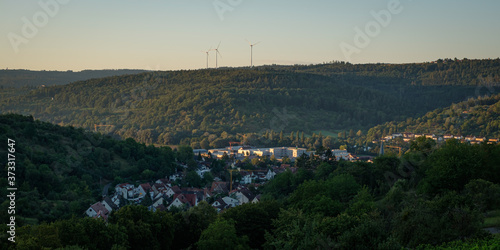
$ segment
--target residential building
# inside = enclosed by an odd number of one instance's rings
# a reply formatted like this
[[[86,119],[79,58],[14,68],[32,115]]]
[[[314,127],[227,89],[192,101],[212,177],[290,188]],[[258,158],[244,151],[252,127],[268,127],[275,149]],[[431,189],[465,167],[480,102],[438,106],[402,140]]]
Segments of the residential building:
[[[134,194],[135,186],[131,184],[127,183],[122,183],[124,184],[118,184],[115,188],[115,192],[119,194],[121,196],[126,199],[130,199],[134,197]]]
[[[138,188],[136,190],[137,195],[138,193],[138,198],[142,199],[144,196],[150,194],[152,197],[154,193],[154,192],[150,184],[148,183],[143,183],[145,184],[140,184]],[[150,193],[151,191],[151,195]]]
[[[95,202],[86,212],[87,216],[97,218],[102,218],[107,221],[107,217],[109,213],[109,209],[108,211],[105,206],[100,202]]]

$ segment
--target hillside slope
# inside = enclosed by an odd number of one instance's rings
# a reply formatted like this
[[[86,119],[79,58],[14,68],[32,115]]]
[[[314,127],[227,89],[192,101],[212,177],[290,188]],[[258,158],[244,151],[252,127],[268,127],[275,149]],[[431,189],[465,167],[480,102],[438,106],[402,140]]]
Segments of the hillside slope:
[[[352,64],[341,62],[308,66],[291,66],[286,68],[294,71],[341,77],[345,79],[353,79],[352,83],[364,86],[381,87],[379,82],[365,81],[374,76],[384,79],[390,84],[392,79],[400,83],[403,82],[415,85],[431,86],[442,85],[451,85],[455,86],[466,85],[470,86],[487,85],[493,83],[500,83],[500,59],[466,59],[460,60],[455,58],[454,60],[450,59],[440,59],[433,62],[398,64]]]
[[[7,144],[8,138],[14,140],[14,153],[15,177],[17,218],[19,223],[32,223],[38,221],[47,221],[81,215],[90,205],[100,198],[104,185],[116,179],[125,179],[138,180],[142,178],[163,178],[174,171],[174,153],[169,147],[159,148],[139,144],[132,140],[118,141],[102,135],[86,132],[82,129],[60,126],[38,121],[34,121],[32,117],[9,114],[0,116],[0,140],[3,144],[0,148],[0,153],[4,156],[0,161],[1,166],[7,166]],[[7,211],[9,206],[7,188],[1,188],[0,206],[3,211]],[[1,178],[0,183],[2,187],[8,187],[7,178]],[[7,168],[3,167],[0,171],[1,176],[8,177]],[[1,214],[2,221],[8,221],[6,212]]]
[[[419,64],[394,67],[380,64],[355,66],[338,64],[294,67],[262,67],[254,69],[231,69],[184,71],[152,72],[123,76],[93,79],[62,86],[40,88],[24,94],[2,93],[4,97],[0,104],[0,111],[30,114],[39,119],[63,125],[68,124],[87,129],[94,129],[94,125],[111,125],[97,129],[125,138],[131,137],[141,142],[148,143],[171,144],[200,142],[205,138],[214,146],[225,145],[230,139],[238,139],[237,134],[251,132],[259,133],[268,130],[289,132],[302,131],[309,133],[316,130],[365,129],[389,121],[400,121],[410,117],[417,117],[435,109],[465,100],[477,89],[477,83],[461,82],[452,86],[445,83],[426,85],[416,83],[403,75],[425,66]],[[497,60],[486,60],[485,64],[474,71],[461,71],[461,67],[455,67],[447,70],[455,74],[467,72],[469,79],[478,79],[496,67]],[[352,68],[370,68],[364,71],[341,75],[336,73],[337,67]],[[387,68],[392,68],[391,74],[387,74]],[[220,144],[212,143],[220,138]],[[490,74],[493,80],[498,76]]]
[[[495,95],[473,98],[450,106],[445,108],[434,110],[416,119],[409,118],[405,121],[397,122],[388,122],[374,127],[369,130],[367,136],[367,142],[389,134],[406,131],[410,132],[419,133],[447,134],[469,136],[478,136],[490,138],[500,138],[500,94]]]
[[[85,80],[93,78],[100,78],[110,76],[115,76],[129,74],[136,74],[146,71],[144,70],[85,70],[77,72],[69,71],[43,71],[21,70],[0,70],[0,87],[5,88],[9,88],[13,87],[16,88],[28,86],[40,86],[44,85],[49,86],[66,84],[77,81]]]

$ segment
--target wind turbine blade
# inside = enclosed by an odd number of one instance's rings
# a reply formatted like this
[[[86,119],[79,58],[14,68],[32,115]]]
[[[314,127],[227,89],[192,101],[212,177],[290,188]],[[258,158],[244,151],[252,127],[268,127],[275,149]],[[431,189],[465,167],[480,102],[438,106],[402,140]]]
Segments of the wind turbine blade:
[[[251,42],[246,39],[244,40],[247,41],[250,46],[252,46]]]
[[[222,57],[221,53],[217,50],[216,49],[216,53],[219,54],[220,57]]]
[[[254,44],[252,45],[254,46],[262,42],[260,41]]]
[[[220,47],[221,42],[220,41],[216,49],[218,52],[219,45]]]

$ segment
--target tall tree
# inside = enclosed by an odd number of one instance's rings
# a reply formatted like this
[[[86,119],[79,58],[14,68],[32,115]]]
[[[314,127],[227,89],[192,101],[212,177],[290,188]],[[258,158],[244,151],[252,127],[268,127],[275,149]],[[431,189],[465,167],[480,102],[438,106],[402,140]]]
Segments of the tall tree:
[[[199,240],[196,244],[197,248],[201,250],[208,249],[206,250],[221,249],[250,249],[247,245],[248,241],[248,237],[241,237],[237,236],[235,227],[234,222],[219,218],[206,229],[202,233]]]

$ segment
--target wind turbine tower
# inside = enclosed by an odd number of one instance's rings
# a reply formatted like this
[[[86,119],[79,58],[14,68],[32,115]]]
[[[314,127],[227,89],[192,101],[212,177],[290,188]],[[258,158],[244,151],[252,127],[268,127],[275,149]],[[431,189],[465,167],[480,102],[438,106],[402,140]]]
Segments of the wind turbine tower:
[[[253,67],[253,46],[254,46],[260,43],[261,41],[258,42],[253,44],[251,43],[247,40],[248,44],[249,43],[251,50],[251,63],[250,67]]]
[[[200,51],[206,53],[206,68],[208,69],[209,54],[210,51],[212,50],[210,46],[210,49],[206,51]]]
[[[218,48],[220,47],[220,43],[221,43],[220,41],[216,49],[213,49],[217,52],[215,53],[216,61],[216,67],[214,68],[218,68],[218,64],[217,59],[219,54],[222,58],[222,56],[219,51]]]

